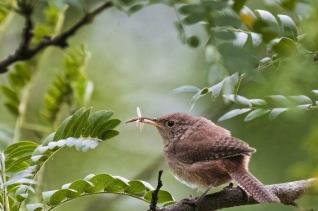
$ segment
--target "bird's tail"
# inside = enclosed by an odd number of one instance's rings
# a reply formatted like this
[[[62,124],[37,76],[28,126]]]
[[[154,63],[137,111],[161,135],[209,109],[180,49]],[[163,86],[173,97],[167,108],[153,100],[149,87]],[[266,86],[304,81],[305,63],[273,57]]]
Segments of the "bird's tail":
[[[243,169],[239,170],[237,169],[234,171],[229,171],[229,173],[233,180],[235,180],[241,188],[254,198],[257,202],[262,203],[267,203],[280,202],[280,200],[274,193],[267,189],[266,189],[264,185],[247,170]]]

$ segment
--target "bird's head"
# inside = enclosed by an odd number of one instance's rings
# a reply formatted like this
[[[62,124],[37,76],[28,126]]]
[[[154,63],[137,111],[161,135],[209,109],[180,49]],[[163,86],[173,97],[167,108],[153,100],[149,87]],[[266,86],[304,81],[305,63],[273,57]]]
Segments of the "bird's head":
[[[132,119],[126,122],[126,123],[135,122],[143,123],[155,126],[159,132],[163,139],[165,144],[170,143],[168,142],[179,140],[184,133],[197,121],[199,120],[199,118],[183,113],[175,113],[167,115],[157,118],[140,117]]]

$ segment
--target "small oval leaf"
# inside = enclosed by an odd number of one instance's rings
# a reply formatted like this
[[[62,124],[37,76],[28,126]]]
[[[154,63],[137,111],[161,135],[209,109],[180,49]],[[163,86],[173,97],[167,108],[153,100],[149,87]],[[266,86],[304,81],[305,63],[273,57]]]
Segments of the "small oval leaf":
[[[222,121],[233,118],[234,117],[235,117],[250,111],[252,109],[250,108],[246,108],[244,109],[235,109],[230,111],[226,113],[218,119],[219,122]]]
[[[254,119],[262,116],[271,111],[268,109],[256,109],[252,111],[245,117],[244,121],[247,121],[245,122],[249,121],[254,120]]]

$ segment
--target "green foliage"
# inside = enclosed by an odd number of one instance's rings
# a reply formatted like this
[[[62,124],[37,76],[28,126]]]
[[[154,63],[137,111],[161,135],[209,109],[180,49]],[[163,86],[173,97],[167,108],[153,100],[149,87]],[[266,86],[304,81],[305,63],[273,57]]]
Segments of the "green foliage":
[[[30,82],[32,73],[33,73],[32,65],[30,63],[22,62],[14,65],[11,69],[8,75],[8,84],[6,85],[2,85],[1,87],[1,91],[5,99],[4,98],[6,108],[13,114],[17,116],[18,116],[21,111],[20,112],[20,107],[21,99],[23,96],[23,91],[25,87]]]
[[[63,122],[58,128],[56,132],[48,136],[42,145],[38,145],[34,142],[22,141],[11,145],[6,148],[3,155],[5,162],[5,169],[1,169],[1,174],[7,174],[7,179],[5,185],[8,196],[1,196],[10,198],[9,205],[12,210],[18,210],[22,202],[29,198],[31,194],[35,192],[34,186],[37,186],[36,176],[43,165],[53,156],[56,151],[65,147],[73,147],[80,151],[85,151],[93,149],[97,146],[100,141],[112,138],[119,133],[113,129],[121,122],[116,119],[111,119],[113,113],[109,111],[99,111],[91,113],[91,109],[82,109],[79,110]],[[150,203],[154,188],[146,182],[137,180],[130,181],[119,176],[113,176],[106,174],[91,174],[84,178],[64,185],[59,189],[42,193],[43,199],[38,203],[26,205],[27,210],[38,210],[51,209],[65,202],[75,198],[87,195],[110,193],[130,196]],[[170,193],[161,189],[158,194],[158,203],[162,204],[167,203],[171,203],[173,199]]]
[[[107,174],[91,174],[83,179],[77,180],[71,183],[64,184],[60,189],[43,192],[42,195],[44,204],[39,203],[27,205],[28,210],[34,210],[35,207],[39,210],[43,210],[39,208],[51,209],[64,203],[70,200],[80,197],[88,195],[109,193],[113,194],[126,195],[133,197],[137,199],[145,201],[149,203],[151,202],[153,187],[148,183],[143,181],[137,180],[132,180],[130,181],[122,177],[118,176],[114,176]],[[162,204],[167,203],[171,203],[174,199],[168,191],[160,190],[158,194],[158,203]]]
[[[55,133],[53,133],[46,138],[43,144],[39,145],[33,142],[27,141],[21,141],[8,146],[4,151],[5,169],[1,171],[8,176],[7,180],[5,184],[9,193],[8,197],[12,198],[10,205],[12,207],[18,207],[21,202],[28,198],[30,193],[35,192],[33,187],[36,183],[36,176],[44,164],[53,156],[56,151],[66,147],[74,147],[76,150],[84,152],[90,150],[95,149],[100,142],[111,138],[118,135],[118,131],[114,130],[117,125],[121,122],[117,119],[111,119],[113,113],[109,111],[102,111],[92,112],[90,107],[89,109],[82,108],[80,109],[68,118],[60,125]],[[93,180],[97,180],[96,176]],[[35,206],[33,204],[30,209]]]
[[[82,45],[81,47],[68,49],[64,56],[64,72],[58,73],[52,83],[49,87],[44,98],[44,103],[43,108],[41,113],[44,120],[49,123],[55,122],[58,116],[60,110],[63,104],[67,104],[73,111],[83,105],[86,105],[90,99],[93,89],[93,85],[91,81],[89,81],[85,73],[85,68],[88,62],[90,55],[88,51]]]
[[[119,133],[113,130],[120,122],[119,120],[115,119],[109,119],[114,114],[109,111],[100,111],[91,113],[91,109],[80,109],[75,113],[71,116],[66,119],[57,130],[53,138],[54,141],[60,140],[69,137],[88,137],[101,139],[103,140],[111,138]]]
[[[272,95],[267,97],[263,99],[249,99],[245,97],[238,95],[225,95],[224,98],[241,106],[244,108],[236,109],[232,110],[226,113],[221,117],[220,116],[219,121],[222,121],[233,118],[242,114],[248,113],[244,120],[245,121],[250,121],[260,117],[264,115],[268,114],[270,119],[274,119],[283,113],[287,111],[296,110],[304,110],[306,111],[317,108],[317,100],[313,101],[310,97],[303,95],[292,96],[276,95]],[[317,90],[313,90],[316,100],[317,98]]]
[[[37,23],[34,28],[33,31],[33,37],[32,44],[36,44],[43,40],[43,39],[47,39],[51,37],[56,35],[56,33],[60,31],[60,27],[61,28],[64,21],[66,11],[68,6],[58,7],[57,2],[51,1],[48,2],[49,5],[45,8],[43,12],[44,14],[44,21],[41,23]]]
[[[22,113],[26,103],[21,103],[22,98],[29,93],[25,93],[25,88],[27,87],[36,71],[35,72],[37,61],[33,61],[21,62],[17,63],[10,69],[7,77],[8,81],[8,85],[1,85],[1,91],[5,98],[5,105],[8,110],[14,115],[18,117]],[[54,36],[60,29],[63,23],[64,19],[64,14],[66,7],[62,8],[58,8],[52,1],[47,8],[46,6],[44,11],[45,17],[45,21],[40,24],[36,23],[34,28],[32,31],[33,35],[32,45],[37,43],[46,37]],[[33,0],[31,1],[18,1],[18,7],[22,9],[25,7],[33,7],[37,2]]]
[[[202,88],[186,85],[173,90],[177,93],[182,93],[184,92],[193,93],[190,110],[192,110],[197,100],[210,93],[213,100],[222,93],[224,102],[226,103],[233,102],[245,107],[232,110],[222,116],[220,120],[226,120],[242,114],[247,114],[245,121],[250,121],[267,114],[272,119],[289,110],[300,109],[308,110],[316,108],[316,103],[310,102],[303,104],[292,101],[285,106],[272,104],[271,98],[259,99],[251,99],[238,95],[241,81],[246,78],[250,79],[256,76],[258,71],[262,71],[277,66],[282,62],[299,55],[314,54],[314,52],[308,51],[306,46],[302,44],[304,40],[309,40],[306,34],[303,39],[299,34],[300,28],[293,19],[294,15],[291,11],[295,13],[294,9],[298,3],[287,1],[277,6],[279,6],[290,11],[279,10],[282,14],[266,10],[253,10],[245,5],[246,1],[236,0],[233,5],[228,1],[212,1],[207,0],[193,3],[176,4],[178,14],[182,17],[175,24],[177,31],[182,42],[192,47],[197,47],[202,38],[195,36],[186,36],[186,28],[190,25],[202,25],[206,32],[208,39],[205,46],[205,55],[209,65],[209,71],[214,70],[210,74],[220,75],[224,73],[225,77],[221,80],[217,78],[210,81],[213,85]],[[262,105],[256,104],[264,101]],[[234,73],[240,71],[242,74]],[[293,97],[285,97],[289,99]]]
[[[5,159],[6,172],[15,172],[20,171],[30,166],[31,162],[31,157],[34,151],[38,145],[36,143],[27,141],[23,141],[16,143],[9,146],[5,149],[4,153],[6,160]]]
[[[201,98],[209,94],[211,94],[212,99],[214,99],[218,97],[222,93],[226,95],[228,95],[234,93],[237,87],[240,80],[240,77],[238,73],[235,73],[223,79],[223,80],[209,87],[205,87],[201,89],[197,87],[189,85],[182,86],[175,89],[173,92],[177,94],[182,93],[191,93],[195,94],[192,97],[190,111],[194,108],[196,102]]]

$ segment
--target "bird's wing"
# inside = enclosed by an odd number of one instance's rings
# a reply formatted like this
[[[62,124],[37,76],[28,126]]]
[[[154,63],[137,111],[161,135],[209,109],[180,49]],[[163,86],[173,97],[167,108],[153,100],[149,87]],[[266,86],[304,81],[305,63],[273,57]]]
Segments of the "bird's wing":
[[[174,151],[177,159],[182,162],[187,163],[202,162],[212,160],[216,160],[220,159],[233,157],[241,155],[249,155],[255,152],[255,149],[250,147],[248,144],[234,137],[228,136],[220,136],[216,137],[210,137],[206,138],[202,137],[196,137],[194,141],[188,142],[190,141],[183,142],[181,141],[175,145]]]

